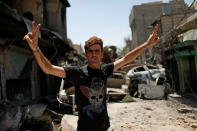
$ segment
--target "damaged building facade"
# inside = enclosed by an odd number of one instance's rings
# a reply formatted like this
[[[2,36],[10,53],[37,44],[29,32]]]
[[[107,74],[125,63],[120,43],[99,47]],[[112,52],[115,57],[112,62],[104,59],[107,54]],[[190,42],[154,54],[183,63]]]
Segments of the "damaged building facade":
[[[145,4],[133,6],[132,10],[130,14],[129,21],[132,34],[132,40],[128,41],[127,44],[128,51],[133,49],[141,44],[148,39],[149,36],[152,32],[154,24],[155,26],[155,22],[156,20],[158,24],[159,22],[159,30],[158,32],[159,36],[165,35],[168,31],[170,31],[173,27],[179,23],[184,16],[185,15],[189,16],[190,15],[196,11],[192,8],[189,9],[191,10],[187,10],[188,7],[184,1],[185,0],[170,0],[169,3],[157,2],[143,3]],[[150,56],[154,55],[151,49],[147,49],[139,58],[139,62],[141,63],[146,61]]]
[[[53,76],[47,75],[41,71],[37,64],[35,60],[32,52],[27,43],[23,39],[24,35],[31,30],[31,21],[34,20],[37,24],[39,23],[42,25],[40,29],[39,36],[39,46],[45,56],[49,59],[52,64],[63,66],[64,64],[68,64],[72,63],[73,58],[77,59],[77,62],[82,62],[83,57],[75,53],[74,49],[67,40],[66,12],[66,8],[71,6],[67,0],[30,0],[26,1],[14,0],[0,0],[0,15],[1,19],[0,24],[1,24],[0,31],[0,84],[0,100],[6,99],[13,100],[25,101],[37,99],[41,97],[44,97],[56,95],[59,89],[61,79]]]
[[[161,56],[163,65],[166,69],[167,76],[170,83],[171,87],[174,91],[179,93],[181,94],[192,93],[195,98],[197,99],[197,90],[196,86],[197,82],[197,49],[197,36],[196,38],[197,30],[197,13],[194,13],[194,14],[187,18],[187,17],[178,25],[170,31],[165,35],[161,37],[161,41],[158,46],[156,46],[153,50],[156,54]]]

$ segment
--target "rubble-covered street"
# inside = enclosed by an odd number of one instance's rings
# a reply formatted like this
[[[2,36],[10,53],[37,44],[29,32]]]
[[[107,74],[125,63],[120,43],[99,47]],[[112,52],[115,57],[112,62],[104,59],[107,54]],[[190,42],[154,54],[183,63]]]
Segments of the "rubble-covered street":
[[[184,99],[175,95],[169,96],[169,100],[150,100],[136,99],[135,98],[136,102],[124,103],[108,103],[108,110],[110,118],[111,126],[110,131],[164,131],[196,131],[197,129],[197,114],[195,108],[197,104],[193,103],[192,103],[191,99]],[[178,99],[179,101],[176,100]]]

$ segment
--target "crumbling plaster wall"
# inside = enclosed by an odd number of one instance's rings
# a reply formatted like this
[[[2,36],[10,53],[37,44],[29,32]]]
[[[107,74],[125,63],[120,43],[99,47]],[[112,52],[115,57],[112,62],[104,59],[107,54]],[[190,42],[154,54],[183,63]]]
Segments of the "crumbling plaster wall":
[[[147,39],[152,32],[153,28],[151,28],[151,25],[153,21],[157,19],[159,20],[160,28],[159,32],[162,32],[158,34],[160,35],[164,35],[168,32],[176,25],[181,22],[182,19],[185,15],[185,10],[187,7],[187,6],[184,2],[184,0],[173,0],[168,3],[158,2],[149,3],[136,6],[134,6],[131,12],[130,17],[130,25],[132,32],[132,46],[127,46],[129,47],[133,47],[129,50],[131,50],[136,47],[140,44],[147,40]],[[141,61],[145,61],[147,56],[150,55],[154,55],[152,50],[150,49],[141,55]],[[166,8],[166,5],[170,7],[167,7],[171,10],[170,13],[171,14],[162,14],[165,12],[164,5]],[[191,12],[190,14],[186,14],[186,18],[189,15],[191,15]]]
[[[34,18],[35,21],[41,24],[43,24],[43,0],[12,0],[11,5],[12,8],[16,9],[18,13],[22,15],[26,12],[31,12],[33,14]]]
[[[59,33],[65,41],[67,38],[67,34],[66,30],[67,26],[66,21],[66,5],[65,5],[59,0],[46,0],[44,7],[45,8],[44,15],[44,25],[48,28],[54,31]]]

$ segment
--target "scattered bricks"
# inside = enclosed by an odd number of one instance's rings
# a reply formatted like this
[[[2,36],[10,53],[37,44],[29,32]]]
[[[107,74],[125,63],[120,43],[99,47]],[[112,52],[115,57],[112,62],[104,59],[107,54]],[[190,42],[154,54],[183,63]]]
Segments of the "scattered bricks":
[[[197,129],[197,124],[192,124],[191,127],[195,129]]]
[[[185,120],[183,120],[183,123],[189,123]]]
[[[197,115],[197,109],[195,108],[193,108],[192,110],[192,114],[193,113]]]
[[[189,116],[187,117],[195,120],[196,120],[196,117],[194,116]]]
[[[192,109],[190,108],[181,108],[176,110],[180,113],[192,113]]]
[[[182,117],[179,119],[185,121],[185,118]]]
[[[150,107],[145,107],[144,109],[152,111],[154,109],[148,108]]]
[[[183,120],[184,122],[185,118],[181,117],[177,117],[177,120]]]
[[[169,120],[173,120],[173,118],[169,118]]]

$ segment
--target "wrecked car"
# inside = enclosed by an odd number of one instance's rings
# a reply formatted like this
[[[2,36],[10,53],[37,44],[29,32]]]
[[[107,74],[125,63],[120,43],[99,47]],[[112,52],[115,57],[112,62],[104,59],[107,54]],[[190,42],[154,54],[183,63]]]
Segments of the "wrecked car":
[[[127,94],[126,92],[120,89],[114,88],[107,88],[107,100],[106,98],[107,102],[112,101],[118,101],[123,99]]]
[[[130,81],[129,76],[128,78],[125,72],[114,72],[107,80],[107,82],[106,87],[109,88],[121,88],[122,85],[128,85]]]
[[[158,66],[152,65],[140,65],[142,66],[138,66],[131,68],[133,69],[130,69],[126,75],[130,78],[129,91],[130,95],[135,96],[139,95],[137,94],[138,88],[138,84],[151,84],[149,83],[158,81],[159,82],[156,82],[162,84],[164,82],[165,76],[165,68],[162,68],[159,64]],[[161,80],[159,81],[157,80]]]
[[[130,81],[129,77],[126,76],[126,72],[120,71],[116,72],[114,72],[107,80],[107,85],[106,83],[107,91],[107,101],[115,101],[122,100],[125,96],[126,95],[128,90],[128,86]]]

